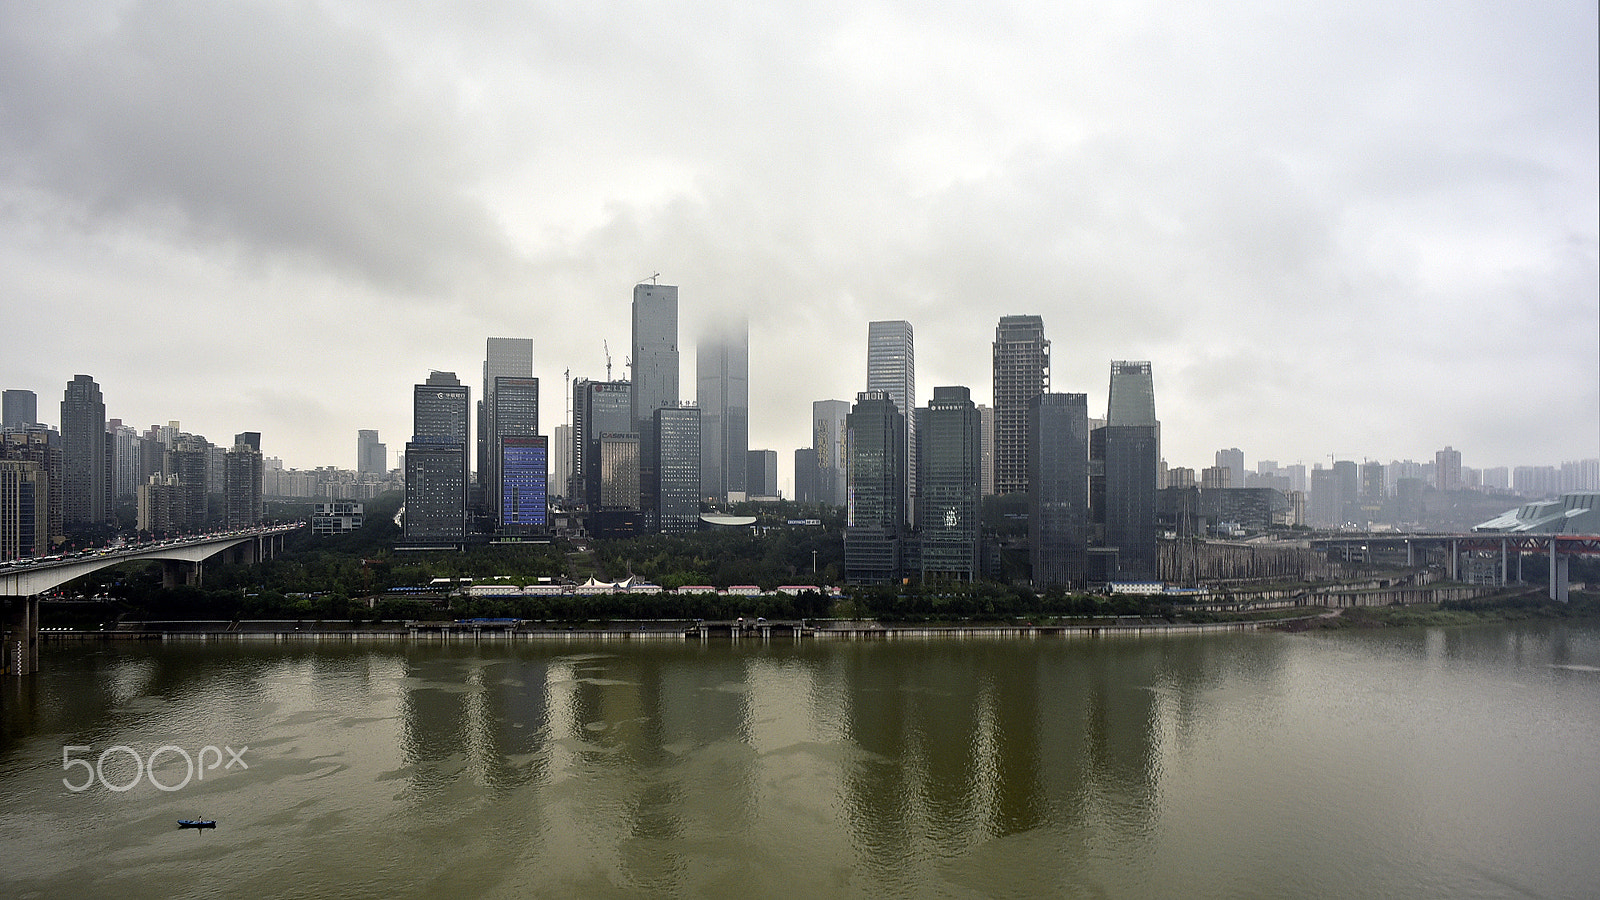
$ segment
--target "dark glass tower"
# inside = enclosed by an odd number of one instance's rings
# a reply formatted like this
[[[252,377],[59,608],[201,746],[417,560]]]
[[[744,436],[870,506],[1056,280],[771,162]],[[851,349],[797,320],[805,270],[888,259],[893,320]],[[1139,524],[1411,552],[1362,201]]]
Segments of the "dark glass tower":
[[[406,447],[406,490],[405,539],[409,542],[435,542],[459,544],[466,535],[469,444],[470,388],[460,383],[453,373],[436,371],[423,383],[414,387],[414,436]]]
[[[66,386],[60,408],[63,473],[63,516],[66,523],[102,523],[108,518],[110,484],[105,408],[99,385],[88,375],[76,375]]]
[[[981,519],[981,420],[967,387],[935,387],[929,405],[917,411],[919,436],[917,514],[920,536],[921,577],[925,581],[972,581],[979,575],[979,543]]]
[[[1043,393],[1029,403],[1029,546],[1033,585],[1037,590],[1052,587],[1076,588],[1084,585],[1089,511],[1089,442],[1086,394]]]
[[[1108,562],[1106,571],[1094,573],[1108,580],[1139,581],[1157,578],[1156,475],[1159,456],[1159,424],[1155,417],[1152,370],[1149,362],[1113,361],[1111,368],[1107,424],[1090,434],[1092,514],[1101,547]]]
[[[601,441],[605,434],[634,434],[631,417],[631,384],[625,381],[603,382],[581,379],[573,382],[573,473],[569,496],[580,501],[591,511],[602,507]],[[637,509],[638,499],[636,495],[624,508]]]
[[[891,584],[901,577],[901,545],[906,518],[904,510],[907,474],[905,459],[905,418],[887,391],[871,390],[859,393],[847,420],[848,448],[848,482],[845,537],[845,581],[858,584]]]

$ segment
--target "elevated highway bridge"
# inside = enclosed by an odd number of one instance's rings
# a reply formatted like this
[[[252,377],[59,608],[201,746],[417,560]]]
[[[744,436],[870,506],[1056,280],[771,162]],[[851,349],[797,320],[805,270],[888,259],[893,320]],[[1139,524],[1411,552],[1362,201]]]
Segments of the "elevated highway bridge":
[[[1549,556],[1549,598],[1561,602],[1568,602],[1568,574],[1570,559],[1574,556],[1600,556],[1600,535],[1555,534],[1524,532],[1473,532],[1464,534],[1345,534],[1311,539],[1312,547],[1327,552],[1331,558],[1341,557],[1347,561],[1365,558],[1374,551],[1405,551],[1408,565],[1415,565],[1417,552],[1440,551],[1446,554],[1447,575],[1452,581],[1475,580],[1501,585],[1520,580],[1520,559],[1525,554]],[[1518,578],[1510,579],[1510,565],[1514,557],[1518,564]],[[1487,572],[1492,581],[1482,578]]]
[[[186,537],[158,543],[136,545],[0,564],[0,675],[27,675],[38,671],[39,598],[42,594],[92,572],[133,561],[160,560],[165,587],[202,583],[205,562],[221,554],[227,562],[250,564],[274,557],[281,549],[284,535],[303,526],[296,524]]]

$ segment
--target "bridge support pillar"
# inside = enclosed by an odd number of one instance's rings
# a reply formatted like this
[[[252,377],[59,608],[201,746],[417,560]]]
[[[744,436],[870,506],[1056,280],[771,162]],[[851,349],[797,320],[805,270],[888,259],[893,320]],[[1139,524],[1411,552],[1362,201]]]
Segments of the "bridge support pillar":
[[[0,622],[0,675],[22,676],[38,673],[39,627],[39,597],[35,595],[23,597],[17,596],[3,598],[3,618]]]
[[[162,560],[163,588],[168,589],[174,588],[180,585],[198,586],[201,582],[201,564],[175,560]]]
[[[1570,602],[1569,591],[1569,557],[1557,553],[1556,538],[1552,537],[1549,547],[1549,598],[1553,601],[1565,603]]]

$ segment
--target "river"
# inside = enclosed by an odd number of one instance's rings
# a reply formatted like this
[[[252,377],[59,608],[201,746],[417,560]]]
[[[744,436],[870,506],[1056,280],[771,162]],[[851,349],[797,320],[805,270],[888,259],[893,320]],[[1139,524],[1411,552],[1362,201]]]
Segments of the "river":
[[[38,676],[0,682],[0,897],[853,897],[1580,898],[1600,890],[1600,624],[1533,623],[1464,628],[1089,639],[607,641],[176,642],[45,647]],[[216,820],[216,829],[177,829],[184,818]]]

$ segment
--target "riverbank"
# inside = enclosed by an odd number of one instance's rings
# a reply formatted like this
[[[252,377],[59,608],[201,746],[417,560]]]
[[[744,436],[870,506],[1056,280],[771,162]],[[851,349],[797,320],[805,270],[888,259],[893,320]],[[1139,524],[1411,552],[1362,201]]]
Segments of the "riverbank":
[[[1301,618],[1281,623],[1276,629],[1291,632],[1326,629],[1412,627],[1444,627],[1538,620],[1592,620],[1600,617],[1600,593],[1574,593],[1568,603],[1551,602],[1539,588],[1512,594],[1465,601],[1394,606],[1361,606],[1335,610],[1333,615]]]

